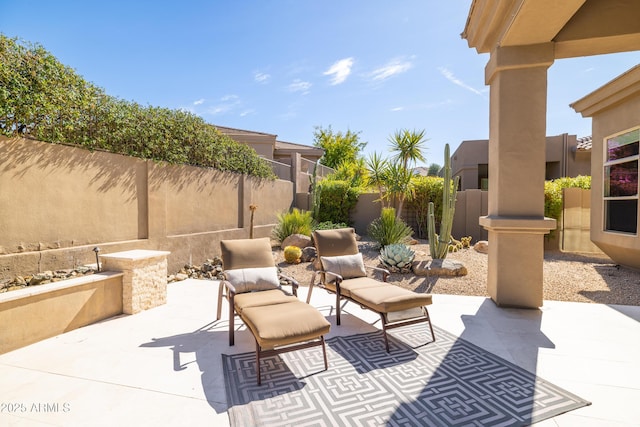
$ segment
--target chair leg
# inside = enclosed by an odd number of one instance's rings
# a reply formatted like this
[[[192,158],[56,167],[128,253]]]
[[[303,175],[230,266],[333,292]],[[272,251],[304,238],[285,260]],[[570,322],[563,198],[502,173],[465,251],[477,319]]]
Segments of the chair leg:
[[[326,351],[325,341],[324,336],[321,336],[320,338],[322,343],[322,347],[324,362],[325,371],[328,370],[328,361]]]
[[[308,305],[310,302],[311,297],[314,285],[315,285],[315,281],[316,273],[315,270],[312,275],[308,290],[308,293],[307,297],[306,302]]]
[[[383,334],[385,342],[385,347],[388,354],[390,351],[389,343],[387,333],[386,322],[386,318],[384,313],[380,313],[382,326],[383,330]]]
[[[336,324],[339,325],[341,324],[340,321],[341,308],[340,304],[340,300],[341,300],[339,292],[336,292]]]
[[[260,386],[261,384],[261,379],[260,360],[260,356],[261,352],[260,351],[260,347],[257,341],[256,342],[256,365],[257,385]]]
[[[218,298],[217,315],[216,320],[220,320],[221,316],[222,302],[223,298],[224,288],[225,286],[223,281],[220,281],[219,287]]]
[[[234,301],[234,297],[232,294],[229,298],[229,346],[234,346],[234,322],[235,314]]]
[[[432,338],[432,342],[435,342],[436,340],[432,324],[432,320],[431,319],[428,311],[426,307],[423,307],[423,308],[428,319],[429,326]]]

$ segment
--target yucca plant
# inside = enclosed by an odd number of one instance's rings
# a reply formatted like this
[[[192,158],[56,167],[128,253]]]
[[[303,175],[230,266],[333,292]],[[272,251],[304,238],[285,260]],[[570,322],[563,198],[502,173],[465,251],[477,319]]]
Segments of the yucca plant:
[[[312,215],[310,211],[305,211],[294,208],[293,211],[277,214],[278,222],[272,232],[274,238],[281,242],[292,234],[302,234],[307,236],[311,236],[313,221]]]
[[[384,247],[390,244],[399,243],[408,243],[414,231],[400,218],[396,217],[394,208],[383,208],[380,217],[371,222],[367,231],[370,238],[376,242],[379,247]]]
[[[390,244],[381,249],[379,259],[385,267],[392,272],[407,273],[411,271],[412,263],[415,257],[415,252],[406,245],[404,244]]]

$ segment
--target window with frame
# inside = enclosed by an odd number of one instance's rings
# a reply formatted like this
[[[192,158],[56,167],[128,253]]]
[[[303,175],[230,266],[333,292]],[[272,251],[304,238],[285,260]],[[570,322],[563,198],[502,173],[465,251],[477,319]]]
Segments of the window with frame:
[[[605,139],[604,181],[603,186],[605,231],[612,231],[633,234],[637,234],[639,189],[638,184],[638,172],[640,140],[640,127]]]

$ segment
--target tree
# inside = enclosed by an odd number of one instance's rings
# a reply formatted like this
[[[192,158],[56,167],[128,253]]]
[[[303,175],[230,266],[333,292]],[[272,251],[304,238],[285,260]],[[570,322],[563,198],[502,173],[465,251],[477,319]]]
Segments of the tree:
[[[313,145],[323,149],[325,153],[320,160],[321,164],[336,169],[341,162],[356,162],[360,153],[368,143],[359,141],[359,132],[353,132],[349,130],[344,134],[340,131],[335,133],[330,126],[326,129],[316,125],[314,132],[314,140]]]
[[[442,168],[442,166],[436,163],[432,163],[428,166],[428,170],[427,175],[430,176],[438,176],[439,173]]]

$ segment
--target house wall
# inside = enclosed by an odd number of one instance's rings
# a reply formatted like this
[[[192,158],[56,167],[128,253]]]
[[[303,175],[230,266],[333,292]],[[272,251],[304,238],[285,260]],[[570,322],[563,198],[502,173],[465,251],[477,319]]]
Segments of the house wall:
[[[545,155],[546,169],[545,179],[554,179],[562,177],[574,177],[580,175],[590,175],[590,157],[588,153],[578,153],[576,149],[577,143],[576,135],[563,134],[559,135],[546,137]],[[472,140],[470,141],[463,141],[453,154],[451,159],[452,175],[461,177],[460,190],[479,189],[478,175],[479,173],[478,164],[488,164],[489,140]]]
[[[200,263],[218,254],[220,239],[249,237],[250,203],[258,206],[254,216],[254,237],[269,236],[273,225],[277,222],[276,213],[290,209],[293,199],[293,183],[282,180],[270,181],[212,169],[171,165],[114,154],[18,138],[0,138],[0,279],[15,275],[67,268],[95,262],[94,247],[99,246],[102,254],[135,249],[152,249],[169,251],[168,268],[171,273],[177,271],[186,263]]]
[[[640,234],[633,235],[604,231],[603,176],[604,149],[603,144],[604,139],[608,136],[640,125],[640,85],[638,85],[636,95],[619,104],[593,115],[592,182],[591,209],[591,240],[617,263],[640,269]],[[637,224],[640,231],[640,213]]]

